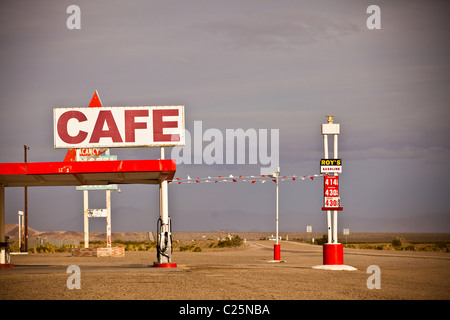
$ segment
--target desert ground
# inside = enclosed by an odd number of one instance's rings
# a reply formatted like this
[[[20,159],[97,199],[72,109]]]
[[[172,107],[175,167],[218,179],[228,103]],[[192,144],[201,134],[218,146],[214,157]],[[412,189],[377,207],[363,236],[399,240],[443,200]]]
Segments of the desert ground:
[[[173,250],[173,262],[177,263],[177,268],[165,269],[151,267],[157,256],[154,249],[147,251],[126,251],[124,257],[75,257],[68,253],[32,253],[24,255],[11,255],[11,262],[16,266],[6,269],[0,269],[0,300],[7,300],[171,300],[356,300],[450,300],[450,254],[441,252],[403,251],[344,248],[344,264],[354,267],[355,271],[320,270],[311,267],[322,264],[322,246],[290,241],[281,241],[281,262],[270,262],[273,258],[273,240],[247,240],[244,246],[233,248],[208,248],[200,252]],[[72,273],[67,273],[67,268],[72,265],[80,266],[80,289],[69,289],[66,282]],[[367,282],[371,274],[366,271],[370,265],[378,265],[380,272],[379,277],[380,289],[368,289]]]

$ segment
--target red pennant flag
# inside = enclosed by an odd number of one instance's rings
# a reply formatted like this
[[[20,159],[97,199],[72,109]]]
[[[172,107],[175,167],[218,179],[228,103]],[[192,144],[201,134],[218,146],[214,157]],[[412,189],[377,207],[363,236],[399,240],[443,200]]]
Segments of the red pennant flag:
[[[253,180],[252,183],[253,184],[257,181]]]
[[[237,182],[237,180],[235,179],[233,179],[233,182]]]
[[[198,183],[201,181],[197,180],[195,181]]]
[[[89,105],[89,107],[102,107],[102,104],[97,91],[96,90],[93,96]]]

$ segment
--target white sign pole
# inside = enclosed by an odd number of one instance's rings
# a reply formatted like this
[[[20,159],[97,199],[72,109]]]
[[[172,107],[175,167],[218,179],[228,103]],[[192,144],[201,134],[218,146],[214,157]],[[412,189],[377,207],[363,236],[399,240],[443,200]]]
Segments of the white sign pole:
[[[322,125],[322,135],[324,135],[324,151],[325,157],[324,161],[321,161],[321,166],[336,163],[336,168],[333,168],[326,173],[334,173],[333,177],[327,174],[324,178],[324,206],[322,210],[327,211],[328,237],[328,242],[323,245],[323,265],[312,267],[316,269],[337,270],[356,270],[356,268],[350,266],[344,265],[343,249],[343,245],[338,243],[337,234],[337,211],[343,211],[340,201],[339,188],[339,179],[338,175],[342,172],[342,161],[338,157],[338,136],[340,132],[340,125],[333,122],[333,115],[327,115],[328,119],[328,123]],[[327,135],[333,135],[333,155],[334,159],[327,161],[328,157],[327,144]],[[331,239],[330,211],[333,211],[333,229],[333,238]]]
[[[107,239],[107,248],[111,248],[111,190],[106,190],[106,208],[107,214],[106,219]]]
[[[84,190],[83,193],[84,213],[84,247],[87,248],[89,247],[89,218],[88,214],[89,208],[88,194],[88,190]]]
[[[280,172],[279,167],[277,171],[276,182],[276,244],[278,244],[279,238],[278,228],[279,222],[279,182],[278,184],[279,172]]]
[[[338,243],[337,234],[338,227],[337,224],[337,212],[336,209],[333,213],[333,243],[337,244]],[[333,135],[334,139],[334,144],[333,142],[334,151],[333,153],[334,159],[338,159],[338,134],[335,134]],[[338,176],[338,173],[334,173],[335,176]]]
[[[338,158],[338,137],[340,130],[340,125],[333,123],[332,115],[328,115],[328,124],[322,124],[322,133],[324,141],[324,155],[325,159],[329,159],[328,144],[328,135],[333,135],[333,158],[337,160]],[[327,218],[328,244],[338,244],[337,233],[337,210],[333,210],[333,230],[331,223],[331,210],[327,210]],[[338,173],[335,171],[334,175],[337,180]],[[339,207],[339,198],[335,200],[337,200],[337,204]],[[325,206],[329,208],[329,204]],[[335,206],[333,203],[333,207]]]
[[[18,211],[19,226],[19,250],[22,251],[23,236],[24,226],[24,215],[23,211]]]
[[[331,243],[332,239],[331,224],[331,211],[327,210],[327,239],[327,243]],[[324,159],[328,159],[329,158],[328,147],[328,135],[322,132],[323,136],[324,154]]]
[[[344,228],[343,231],[343,235],[347,236],[346,237],[346,245],[347,243],[347,237],[349,234],[349,229],[348,228]]]
[[[171,263],[171,257],[172,247],[169,222],[168,207],[168,182],[164,176],[161,179],[159,183],[160,195],[160,218],[161,222],[160,229],[159,240],[159,248],[156,249],[159,250],[159,258],[158,265],[163,266]],[[160,156],[161,160],[165,160],[164,147],[160,147]]]

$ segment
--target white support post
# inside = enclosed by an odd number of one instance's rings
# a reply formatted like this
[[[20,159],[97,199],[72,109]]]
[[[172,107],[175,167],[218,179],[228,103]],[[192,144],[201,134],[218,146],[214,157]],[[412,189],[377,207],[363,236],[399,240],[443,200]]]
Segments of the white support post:
[[[278,181],[279,171],[279,167],[277,171],[276,182],[276,243],[278,246],[279,242],[279,234],[278,230],[279,222],[279,185]]]
[[[168,224],[168,198],[167,181],[163,178],[160,182],[160,215],[162,222],[163,226]],[[161,147],[161,160],[165,159],[164,148],[165,147]]]
[[[160,197],[160,217],[161,221],[159,239],[159,246],[160,253],[158,262],[161,264],[171,263],[171,260],[172,247],[169,222],[168,205],[168,183],[163,175],[159,183]],[[161,160],[165,159],[164,147],[160,147],[160,158]]]
[[[333,136],[334,140],[333,145],[334,150],[333,155],[334,155],[334,159],[338,159],[338,134],[334,134]],[[335,175],[337,175],[336,173]]]
[[[323,134],[323,138],[324,152],[324,159],[328,159],[329,155],[328,148],[328,136],[327,134]]]
[[[334,211],[333,214],[333,243],[337,244],[338,242],[337,232],[338,228],[337,222],[338,216],[337,211]],[[334,150],[333,155],[334,159],[338,159],[338,134],[334,134],[333,137],[334,138],[333,147]],[[338,172],[333,175],[338,176]]]
[[[107,248],[111,248],[111,190],[106,190],[106,207],[107,215],[106,219],[107,243]]]
[[[89,220],[88,213],[89,205],[88,194],[88,190],[83,190],[83,194],[84,214],[84,247],[87,248],[89,247]]]
[[[18,241],[19,246],[19,250],[22,251],[23,235],[23,211],[18,211],[18,221],[19,225],[18,226],[19,230]]]
[[[328,123],[322,125],[322,130],[324,149],[324,159],[329,159],[328,140],[328,135],[333,134],[333,158],[338,160],[338,137],[340,129],[339,124],[334,124],[333,122],[332,115],[328,115]],[[331,211],[327,211],[327,226],[328,244],[333,244],[331,243],[338,244],[337,233],[337,211],[333,210],[333,223],[331,219]],[[338,172],[333,175],[338,176]],[[332,223],[334,224],[332,228]]]
[[[331,218],[331,211],[327,211],[326,215],[327,219],[327,243],[332,243],[332,237]],[[328,143],[328,135],[323,133],[324,156],[324,159],[328,159],[329,158]]]

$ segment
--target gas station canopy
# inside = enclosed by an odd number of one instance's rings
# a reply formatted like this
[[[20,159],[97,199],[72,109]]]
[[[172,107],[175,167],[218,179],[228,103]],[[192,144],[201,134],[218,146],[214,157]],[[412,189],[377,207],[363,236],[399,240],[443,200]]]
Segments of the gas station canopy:
[[[165,179],[172,180],[176,170],[175,160],[168,160],[133,160],[111,161],[92,161],[70,162],[47,162],[25,163],[0,163],[0,185],[7,187],[42,186],[68,186],[91,185],[124,184],[157,184]]]

